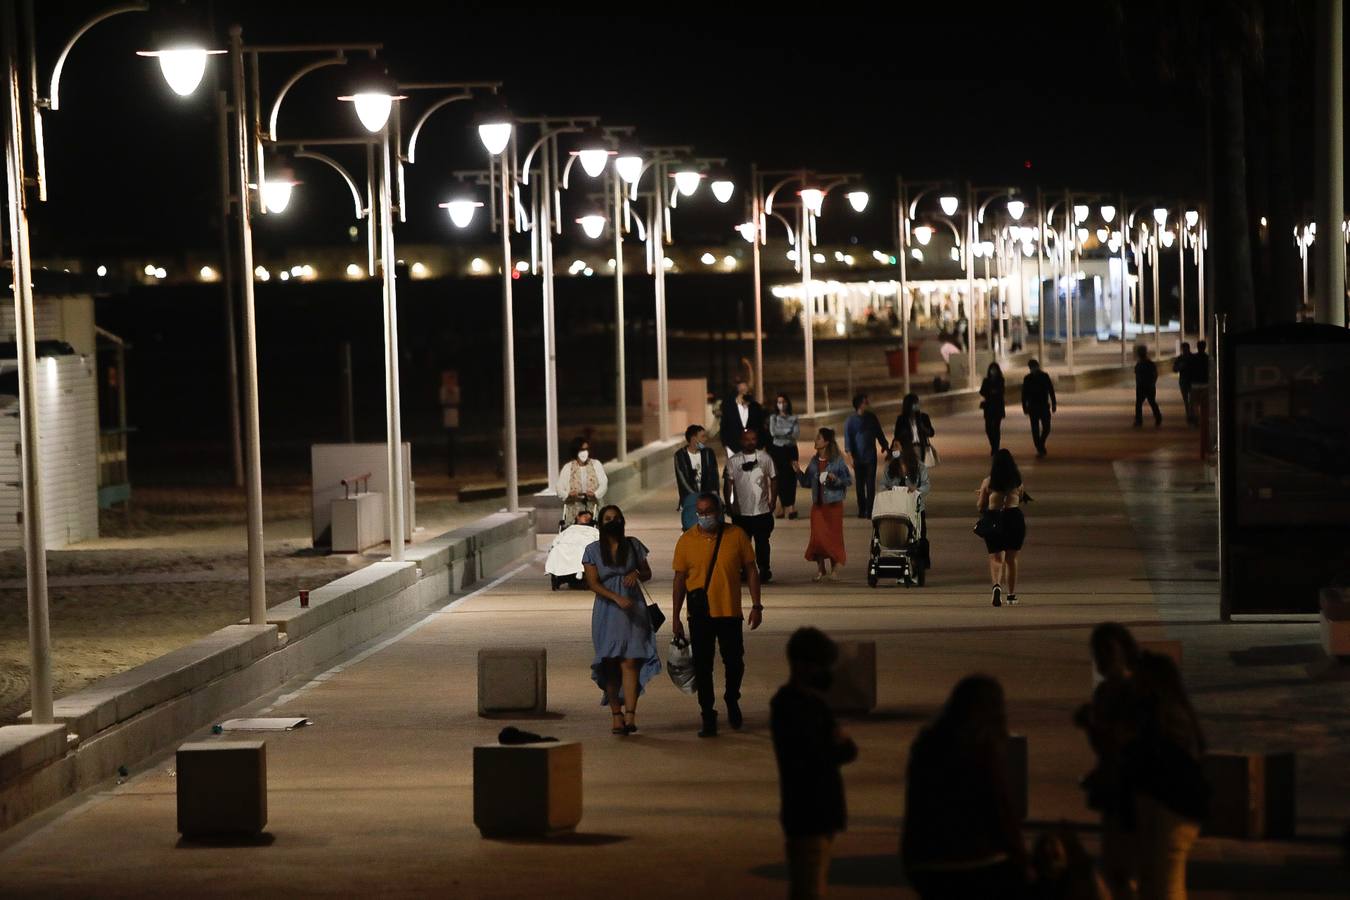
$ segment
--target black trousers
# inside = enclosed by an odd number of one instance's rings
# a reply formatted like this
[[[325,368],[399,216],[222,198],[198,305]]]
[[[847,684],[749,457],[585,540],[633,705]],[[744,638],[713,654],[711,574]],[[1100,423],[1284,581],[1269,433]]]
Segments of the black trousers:
[[[724,699],[729,703],[738,703],[745,668],[744,662],[743,621],[738,617],[726,617],[690,616],[689,631],[694,661],[698,701],[703,715],[715,715],[715,695],[713,683],[714,653],[719,647],[725,673],[725,688]]]
[[[1002,416],[986,414],[984,418],[985,424],[985,430],[991,449],[991,454],[999,450],[1001,442],[1001,430]]]
[[[767,450],[774,464],[777,477],[778,499],[785,509],[795,506],[798,484],[793,469],[792,463],[798,459],[799,453],[797,446],[793,444],[782,446],[770,444]]]
[[[1188,380],[1179,380],[1179,386],[1183,401],[1183,407],[1185,411],[1186,419],[1188,423],[1193,423],[1197,420],[1191,404],[1191,386]]]
[[[1033,442],[1038,453],[1044,453],[1046,449],[1046,442],[1051,430],[1051,411],[1047,409],[1033,409],[1026,410],[1030,420]]]
[[[858,512],[860,517],[870,518],[876,491],[877,463],[875,459],[869,461],[854,457],[855,477],[855,487],[857,496]]]
[[[1156,399],[1156,387],[1144,388],[1137,387],[1135,403],[1135,425],[1142,425],[1142,408],[1145,402],[1151,407],[1155,422],[1161,423],[1162,417]]]
[[[755,549],[756,563],[761,577],[771,572],[770,559],[770,537],[774,529],[774,517],[772,512],[754,516],[732,515],[732,523],[741,528],[752,538]]]

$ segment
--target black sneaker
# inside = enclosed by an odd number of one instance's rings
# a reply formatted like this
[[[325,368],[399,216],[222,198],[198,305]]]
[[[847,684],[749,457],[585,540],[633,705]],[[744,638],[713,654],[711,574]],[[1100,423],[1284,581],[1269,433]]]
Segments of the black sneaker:
[[[727,701],[727,712],[728,724],[735,730],[739,730],[743,724],[743,714],[737,702]]]
[[[702,726],[698,733],[698,737],[703,738],[715,737],[718,733],[716,712],[711,714],[703,716],[702,722]]]
[[[1018,605],[1018,600],[1016,595],[1011,593],[1007,595],[1007,606],[1013,606]]]
[[[1001,598],[1002,594],[1001,585],[994,585],[992,588],[992,606],[1001,608],[1002,604]]]

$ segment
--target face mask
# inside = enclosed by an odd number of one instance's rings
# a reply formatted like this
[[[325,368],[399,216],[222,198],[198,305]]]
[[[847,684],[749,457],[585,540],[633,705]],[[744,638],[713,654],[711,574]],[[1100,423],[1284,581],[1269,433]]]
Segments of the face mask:
[[[605,535],[613,537],[620,538],[624,536],[625,522],[621,519],[613,519],[602,524],[601,530]]]
[[[786,413],[787,409],[787,405],[782,402],[777,403],[777,408],[780,413]]]
[[[706,448],[706,443],[703,441],[697,441],[697,447],[700,451]]]
[[[889,453],[893,459],[899,459],[903,453],[897,450],[893,450]]]
[[[814,690],[821,692],[825,692],[829,690],[833,683],[834,677],[832,670],[823,670],[812,673],[808,680],[809,686]]]
[[[589,450],[581,450],[577,455],[578,462],[585,463],[589,460]]]
[[[697,520],[698,524],[701,529],[708,532],[712,532],[716,530],[719,518],[715,515],[698,515]]]

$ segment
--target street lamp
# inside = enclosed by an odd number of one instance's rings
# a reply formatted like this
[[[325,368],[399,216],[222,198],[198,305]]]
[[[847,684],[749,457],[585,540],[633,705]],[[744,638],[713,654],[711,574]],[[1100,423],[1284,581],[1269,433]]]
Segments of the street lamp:
[[[389,119],[394,101],[407,98],[397,93],[397,85],[384,66],[374,59],[354,62],[351,77],[351,92],[337,98],[341,101],[353,103],[358,119],[369,133],[378,133],[383,130]]]
[[[477,209],[483,207],[483,203],[465,194],[460,194],[445,202],[438,204],[440,208],[446,209],[453,225],[457,228],[462,229],[466,228],[471,224]]]
[[[597,208],[587,209],[576,221],[582,228],[586,236],[593,240],[599,238],[603,233],[607,220],[603,211]]]
[[[1013,221],[1020,221],[1025,211],[1025,205],[1024,201],[1017,199],[1009,199],[1006,204],[1006,210]]]
[[[954,215],[959,206],[959,201],[957,197],[953,195],[944,195],[939,198],[939,204],[944,214],[950,216]]]
[[[583,170],[588,176],[594,178],[602,174],[613,151],[609,149],[608,142],[602,130],[598,128],[590,128],[583,133],[579,141],[579,148],[571,153],[578,158]]]
[[[679,194],[686,196],[692,196],[697,190],[704,175],[697,169],[687,165],[676,169],[672,176]]]
[[[849,190],[845,195],[846,198],[855,212],[862,213],[866,210],[870,200],[870,196],[869,192],[861,188],[856,187]]]

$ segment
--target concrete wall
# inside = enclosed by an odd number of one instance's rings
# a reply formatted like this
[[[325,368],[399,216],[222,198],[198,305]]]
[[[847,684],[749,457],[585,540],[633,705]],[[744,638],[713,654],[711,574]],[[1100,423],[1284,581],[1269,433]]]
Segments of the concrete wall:
[[[270,608],[267,626],[232,625],[151,662],[103,680],[56,702],[56,726],[16,725],[0,729],[0,831],[77,792],[91,787],[115,774],[120,766],[134,766],[237,708],[297,677],[322,667],[351,648],[387,632],[536,549],[533,511],[497,513],[407,549],[405,562],[382,561],[311,592],[309,608],[301,609],[297,598]]]

